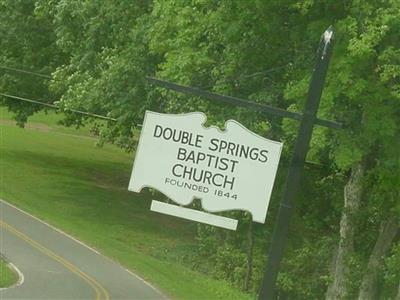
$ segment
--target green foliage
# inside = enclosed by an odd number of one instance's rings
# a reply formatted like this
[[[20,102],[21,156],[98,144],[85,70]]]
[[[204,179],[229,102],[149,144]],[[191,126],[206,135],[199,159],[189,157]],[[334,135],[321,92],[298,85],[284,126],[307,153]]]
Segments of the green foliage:
[[[322,238],[318,240],[314,240],[312,244],[307,242],[300,248],[295,250],[285,262],[285,271],[281,272],[278,279],[279,288],[279,292],[290,299],[323,299],[329,281],[328,270],[329,266],[326,262],[331,260],[331,255],[332,241],[328,238]]]
[[[198,248],[196,252],[200,264],[196,268],[209,275],[216,278],[223,278],[233,285],[245,291],[249,291],[254,293],[258,293],[258,284],[262,279],[265,261],[263,247],[260,247],[263,242],[262,226],[253,226],[253,235],[255,246],[253,246],[252,260],[253,260],[251,277],[249,280],[249,286],[245,286],[246,279],[248,271],[248,258],[247,254],[249,250],[248,237],[249,225],[250,219],[242,216],[241,220],[244,221],[240,225],[236,234],[207,225],[198,224],[198,232],[197,236],[198,244]],[[234,218],[239,218],[238,213]]]
[[[393,248],[391,253],[386,259],[385,269],[384,276],[384,286],[382,287],[383,297],[387,299],[395,299],[397,290],[399,286],[400,278],[400,272],[399,268],[400,262],[400,243],[397,243]]]
[[[36,0],[0,0],[0,9],[1,13],[0,18],[0,72],[0,90],[4,93],[25,97],[50,101],[51,95],[48,91],[47,86],[49,79],[42,77],[10,71],[2,67],[8,67],[32,71],[39,73],[48,74],[58,65],[64,60],[60,50],[55,45],[55,36],[51,26],[51,20],[45,17],[34,14]],[[0,104],[5,104],[15,113],[14,117],[19,125],[23,126],[29,116],[43,108],[35,104],[23,103],[0,96]]]

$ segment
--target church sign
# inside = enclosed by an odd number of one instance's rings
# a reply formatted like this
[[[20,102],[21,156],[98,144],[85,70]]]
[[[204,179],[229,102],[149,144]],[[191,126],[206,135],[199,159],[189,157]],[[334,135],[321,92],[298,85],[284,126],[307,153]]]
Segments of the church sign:
[[[179,206],[153,200],[151,210],[235,230],[238,221],[209,213],[233,210],[242,210],[250,212],[254,222],[264,223],[282,148],[282,143],[269,140],[253,133],[237,122],[232,120],[227,121],[223,132],[216,126],[205,127],[206,117],[203,113],[198,112],[178,115],[164,114],[147,111],[145,116],[129,186],[130,191],[139,192],[145,187],[156,189],[181,206]],[[181,207],[189,204],[196,198],[201,199],[202,208],[207,212]]]

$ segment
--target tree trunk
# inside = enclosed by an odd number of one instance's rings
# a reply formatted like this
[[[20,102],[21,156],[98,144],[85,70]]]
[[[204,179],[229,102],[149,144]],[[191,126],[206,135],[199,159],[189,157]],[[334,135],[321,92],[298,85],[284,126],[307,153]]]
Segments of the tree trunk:
[[[370,257],[366,271],[362,281],[358,299],[361,300],[370,300],[377,299],[378,293],[378,283],[379,271],[382,264],[383,259],[385,255],[390,248],[399,228],[398,223],[396,217],[390,217],[387,221],[383,221],[381,229],[378,237]]]
[[[253,238],[253,223],[251,217],[250,220],[247,234],[248,234],[247,238],[248,243],[247,252],[247,269],[244,287],[244,291],[248,291],[250,286],[250,282],[252,277],[253,254],[253,247],[254,243]]]
[[[340,223],[340,238],[333,270],[333,280],[328,288],[326,296],[326,300],[343,299],[347,296],[347,275],[349,271],[348,268],[348,261],[354,250],[354,235],[355,229],[354,220],[354,216],[359,210],[362,194],[362,179],[365,169],[365,165],[363,161],[361,161],[353,166],[349,180],[344,189],[344,206]]]

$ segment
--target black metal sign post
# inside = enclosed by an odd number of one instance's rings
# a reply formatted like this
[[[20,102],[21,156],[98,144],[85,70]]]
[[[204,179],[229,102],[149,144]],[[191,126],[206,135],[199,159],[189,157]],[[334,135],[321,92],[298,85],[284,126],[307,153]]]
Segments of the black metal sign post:
[[[259,296],[259,299],[275,300],[275,285],[286,242],[291,214],[292,203],[299,188],[300,180],[312,133],[327,71],[332,50],[333,42],[333,30],[330,26],[322,36],[317,53],[316,63],[309,88],[307,100],[298,132],[297,138],[291,163],[289,168],[285,186],[283,198],[281,202],[270,247],[266,269]]]
[[[155,85],[182,93],[202,97],[215,101],[248,108],[262,113],[281,117],[294,119],[300,121],[300,125],[292,159],[287,176],[283,198],[281,202],[271,243],[264,277],[258,299],[269,300],[275,299],[275,285],[287,238],[291,214],[291,207],[300,183],[301,176],[307,153],[314,125],[324,126],[330,128],[339,129],[343,126],[335,121],[321,120],[316,117],[332,50],[333,42],[333,28],[329,27],[323,34],[317,51],[316,62],[308,92],[308,97],[303,114],[292,112],[234,97],[217,94],[196,88],[184,86],[158,79],[147,77],[148,81]]]

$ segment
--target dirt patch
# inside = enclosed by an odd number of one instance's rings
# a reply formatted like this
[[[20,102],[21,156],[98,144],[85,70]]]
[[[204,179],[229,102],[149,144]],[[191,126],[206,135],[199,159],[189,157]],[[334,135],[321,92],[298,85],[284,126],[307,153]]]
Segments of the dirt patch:
[[[91,140],[96,140],[100,139],[96,136],[86,135],[69,133],[59,132],[57,130],[57,126],[54,128],[50,126],[40,123],[26,123],[24,128],[27,129],[37,130],[42,132],[46,132],[46,133],[51,131],[56,133],[60,135],[68,136],[78,138],[86,139]],[[16,127],[17,126],[15,121],[11,120],[0,120],[0,125],[12,126]]]
[[[44,124],[38,123],[26,123],[25,126],[26,129],[32,129],[44,132],[48,132],[52,130],[52,128],[51,127]],[[0,123],[1,125],[16,126],[16,122],[12,120],[0,120]]]

